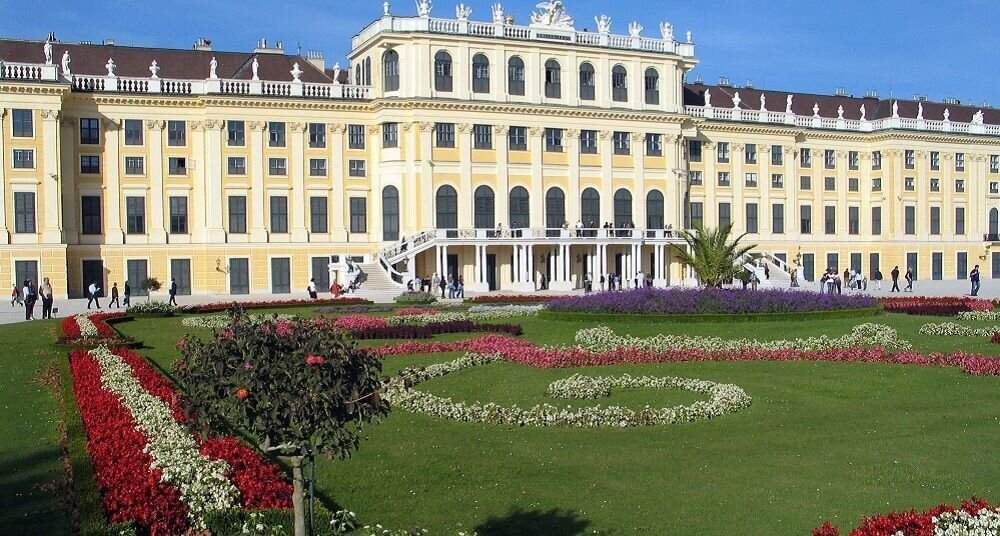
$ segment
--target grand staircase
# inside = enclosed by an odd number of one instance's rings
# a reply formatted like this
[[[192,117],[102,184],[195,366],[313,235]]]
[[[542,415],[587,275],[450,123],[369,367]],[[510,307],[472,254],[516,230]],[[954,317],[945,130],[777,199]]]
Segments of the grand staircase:
[[[357,264],[366,275],[368,277],[352,295],[360,297],[379,303],[389,303],[393,302],[394,298],[400,295],[404,290],[400,285],[392,280],[387,272],[376,262],[371,263]]]

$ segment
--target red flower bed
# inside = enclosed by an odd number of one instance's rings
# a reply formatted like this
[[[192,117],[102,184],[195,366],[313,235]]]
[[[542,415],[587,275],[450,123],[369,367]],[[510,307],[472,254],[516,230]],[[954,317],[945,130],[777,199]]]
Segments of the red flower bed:
[[[922,512],[913,510],[863,518],[859,526],[850,532],[850,536],[891,536],[897,533],[901,533],[905,536],[934,536],[934,525],[933,518],[943,513],[957,511],[955,507],[943,504]],[[976,515],[983,509],[991,508],[988,502],[982,499],[973,497],[970,501],[963,501],[960,509],[972,515]],[[813,536],[839,536],[839,530],[827,521],[824,525],[813,530]]]
[[[991,300],[963,297],[886,297],[879,300],[887,312],[895,312],[916,315],[947,316],[954,316],[961,312],[976,311],[990,311],[994,309],[994,304]]]
[[[912,351],[893,353],[880,348],[847,347],[818,351],[800,351],[791,349],[769,350],[711,351],[689,349],[658,352],[633,348],[626,348],[600,353],[574,347],[554,348],[539,347],[529,341],[497,335],[489,335],[469,340],[448,342],[427,342],[409,341],[399,344],[368,349],[379,356],[460,351],[499,354],[508,360],[539,368],[558,368],[623,364],[642,364],[668,362],[714,361],[819,361],[849,363],[872,363],[951,367],[961,368],[969,375],[1000,375],[1000,359],[960,352],[948,354],[920,354]]]
[[[389,326],[385,318],[361,314],[341,315],[332,321],[332,327],[349,331],[361,330],[377,328],[383,328]],[[326,322],[321,319],[316,322]]]
[[[357,297],[344,297],[340,298],[310,299],[292,299],[265,301],[225,302],[195,305],[187,305],[180,308],[181,313],[201,313],[220,312],[239,306],[245,309],[258,309],[277,308],[297,306],[328,306],[373,304],[369,300]]]
[[[114,328],[106,321],[126,317],[126,313],[122,312],[110,312],[108,313],[97,313],[87,316],[95,326],[98,332],[100,339],[113,339],[120,338]],[[73,315],[65,318],[61,321],[62,341],[69,342],[80,340],[82,335],[77,320],[77,315]]]
[[[565,296],[543,295],[502,295],[488,294],[474,297],[466,300],[467,302],[481,304],[517,304],[544,303],[558,299]]]

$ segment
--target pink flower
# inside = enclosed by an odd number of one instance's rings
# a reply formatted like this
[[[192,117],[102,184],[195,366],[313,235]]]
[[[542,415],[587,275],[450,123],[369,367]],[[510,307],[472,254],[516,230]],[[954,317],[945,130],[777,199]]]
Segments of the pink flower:
[[[220,332],[220,336],[225,339],[232,339],[234,336],[234,331],[230,328],[225,328]]]
[[[280,337],[288,337],[292,335],[293,331],[290,322],[282,320],[278,320],[280,321],[275,322],[275,334]]]
[[[305,361],[308,366],[321,365],[325,363],[325,357],[318,355],[311,354],[306,357]]]
[[[358,314],[353,315],[347,315],[336,318],[333,323],[333,327],[349,331],[355,331],[378,328],[385,328],[388,324],[384,318]]]

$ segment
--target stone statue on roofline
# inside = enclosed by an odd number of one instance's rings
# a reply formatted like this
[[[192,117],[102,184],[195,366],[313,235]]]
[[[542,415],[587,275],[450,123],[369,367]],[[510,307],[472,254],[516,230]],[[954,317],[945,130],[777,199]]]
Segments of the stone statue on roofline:
[[[689,30],[689,31],[686,32],[686,42],[689,44],[693,44],[693,32]]]
[[[792,110],[793,96],[792,94],[788,94],[786,98],[786,104],[785,113],[788,114],[792,114],[793,112]]]
[[[603,35],[609,34],[611,28],[612,18],[606,15],[601,15],[594,19],[596,23],[598,32]]]
[[[895,118],[899,118],[898,105],[898,100],[894,100],[892,106],[892,117]]]
[[[383,4],[383,16],[389,16],[390,14],[390,2],[388,1],[384,1]]]
[[[862,121],[866,121],[866,109],[864,104],[861,104],[860,109],[860,120]]]
[[[215,57],[213,56],[210,61],[210,71],[209,78],[215,80],[213,79],[218,79],[217,70],[218,63]]]
[[[760,101],[760,112],[766,112],[766,97],[764,93],[762,92],[759,99]]]
[[[943,113],[943,117],[946,122],[950,121],[950,112],[948,108],[946,108]]]
[[[492,5],[492,20],[494,24],[498,24],[500,25],[504,24],[504,11],[503,7],[501,3],[497,3]]]
[[[815,102],[813,108],[812,107],[813,113],[813,117],[817,118],[821,117],[819,115],[820,106],[819,108],[818,102]]]
[[[415,0],[417,11],[418,16],[424,18],[429,18],[431,13],[432,7],[432,0]]]
[[[149,66],[149,70],[151,74],[151,79],[158,79],[158,73],[160,69],[156,60],[154,59]]]
[[[981,125],[984,123],[984,115],[981,109],[974,114],[972,120],[972,124]]]
[[[336,84],[340,84],[339,77],[340,77],[341,69],[339,62],[338,61],[337,63],[335,63],[332,72],[333,70],[333,83]]]
[[[732,98],[732,104],[734,109],[739,109],[740,107],[741,99],[738,91],[737,90]]]
[[[459,3],[456,7],[455,11],[456,13],[456,19],[463,22],[467,22],[470,18],[472,11],[472,7],[468,6],[463,3]]]
[[[47,39],[43,46],[43,52],[45,60],[46,65],[53,65],[53,48],[51,40]]]
[[[636,21],[632,21],[628,26],[628,30],[630,37],[635,38],[640,37],[641,31],[643,30],[643,26]]]
[[[294,62],[292,69],[289,71],[293,78],[293,82],[301,82],[300,77],[303,72],[300,68],[298,62]]]
[[[918,102],[918,107],[917,118],[918,120],[922,120],[924,119],[923,114],[923,107],[922,102]]]
[[[574,19],[568,15],[562,0],[544,0],[535,5],[539,11],[531,13],[531,26],[538,27],[572,30],[574,26]]]
[[[71,60],[70,54],[67,49],[62,56],[61,61],[61,65],[62,71],[64,76],[70,76],[71,72],[70,68]]]
[[[660,25],[661,36],[664,41],[672,42],[674,38],[673,31],[673,27],[671,23],[666,21],[662,21]]]
[[[711,107],[711,96],[710,91],[707,87],[704,93],[705,104],[704,107]]]
[[[842,120],[844,119],[843,114],[844,114],[844,110],[843,105],[839,105],[837,111],[838,115],[838,119]]]
[[[252,72],[252,80],[259,80],[259,62],[257,57],[255,56],[251,64]]]
[[[114,70],[116,66],[112,58],[109,58],[105,65],[107,72],[107,77],[116,77]]]

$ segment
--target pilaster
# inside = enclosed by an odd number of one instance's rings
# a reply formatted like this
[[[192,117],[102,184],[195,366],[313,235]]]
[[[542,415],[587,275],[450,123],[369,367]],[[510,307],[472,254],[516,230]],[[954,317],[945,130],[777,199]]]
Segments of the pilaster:
[[[345,132],[347,127],[343,124],[336,123],[328,125],[327,129],[329,134],[330,148],[330,162],[328,167],[331,171],[332,188],[331,193],[332,197],[330,205],[331,229],[331,239],[335,242],[347,242],[347,236],[345,218],[344,174],[348,168],[344,160],[345,148]]]
[[[150,183],[149,190],[151,198],[149,202],[150,210],[150,215],[147,227],[150,243],[157,244],[163,244],[167,242],[167,234],[165,230],[164,214],[163,161],[163,133],[166,123],[162,120],[146,120],[145,124],[146,132],[146,143],[148,144],[150,160],[147,167],[147,171]]]
[[[256,243],[268,242],[268,232],[265,226],[265,220],[264,162],[263,157],[267,123],[262,121],[253,121],[246,124],[250,132],[250,162],[249,169],[251,181],[251,199],[248,205],[248,223],[250,227],[250,241]],[[343,207],[343,202],[338,206]]]
[[[226,237],[223,226],[222,197],[223,197],[221,156],[222,152],[222,130],[225,122],[218,120],[204,120],[200,125],[196,122],[192,127],[195,131],[196,139],[199,128],[204,131],[203,138],[203,144],[204,150],[195,153],[202,155],[205,162],[204,166],[196,166],[196,171],[199,167],[204,169],[205,193],[204,199],[205,229],[204,239],[209,243],[223,243]]]
[[[299,243],[308,242],[309,238],[305,223],[305,215],[307,208],[305,193],[304,148],[307,125],[301,122],[293,122],[288,125],[291,133],[291,151],[289,167],[288,171],[291,179],[291,198],[290,203],[291,221],[290,238],[292,242]]]
[[[7,174],[7,165],[6,158],[7,148],[5,142],[7,128],[7,123],[5,120],[7,113],[7,108],[0,107],[0,244],[6,244],[10,243],[10,235],[9,228],[7,224],[7,183],[8,179]]]
[[[103,186],[104,196],[105,244],[124,244],[124,237],[122,223],[123,212],[121,208],[121,202],[119,150],[121,121],[117,119],[104,119],[100,122],[104,128],[104,160],[103,164],[105,181]]]

